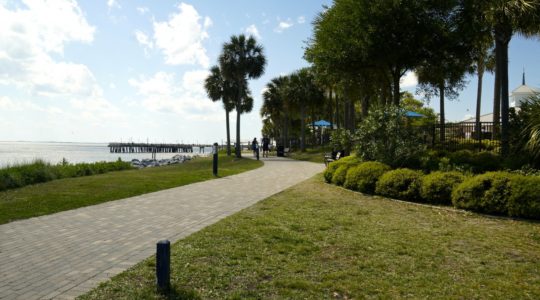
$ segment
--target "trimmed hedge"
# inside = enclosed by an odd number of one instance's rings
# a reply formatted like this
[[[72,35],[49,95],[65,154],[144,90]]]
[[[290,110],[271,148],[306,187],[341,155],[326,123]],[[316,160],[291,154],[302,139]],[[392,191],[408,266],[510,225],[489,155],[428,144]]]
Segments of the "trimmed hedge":
[[[507,206],[508,200],[511,194],[510,183],[511,179],[517,175],[507,172],[489,172],[484,174],[472,177],[459,184],[452,192],[452,202],[455,207],[484,213],[497,214],[507,214],[508,211]]]
[[[373,194],[375,191],[376,184],[380,177],[385,173],[391,170],[391,167],[383,163],[379,162],[369,161],[371,162],[365,162],[353,168],[350,168],[347,173],[345,182],[343,187],[364,193]]]
[[[420,190],[420,195],[426,202],[436,204],[443,204],[452,205],[452,190],[466,178],[462,173],[455,171],[451,172],[434,172],[425,176],[424,176]]]
[[[351,164],[343,164],[339,166],[334,173],[332,179],[332,183],[337,184],[335,185],[342,186],[344,183],[346,178],[347,172],[353,165]]]
[[[339,167],[346,164],[351,165],[356,165],[361,162],[360,161],[356,156],[350,156],[344,157],[336,161],[330,163],[326,169],[323,174],[324,178],[327,183],[331,183],[333,178],[334,174]]]
[[[420,188],[423,175],[422,172],[404,168],[402,169],[398,169],[387,172],[380,177],[377,183],[375,192],[380,195],[402,200],[421,201],[420,192]]]
[[[522,217],[540,219],[540,176],[534,176],[514,175],[510,182],[511,190],[511,194],[508,200],[507,206],[509,215],[515,217]]]

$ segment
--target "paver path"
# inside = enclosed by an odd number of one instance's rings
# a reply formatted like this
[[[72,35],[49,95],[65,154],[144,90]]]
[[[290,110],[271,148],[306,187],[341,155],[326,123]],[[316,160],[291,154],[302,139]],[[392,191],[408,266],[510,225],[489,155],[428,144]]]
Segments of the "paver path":
[[[155,253],[156,242],[162,239],[169,239],[172,243],[221,219],[306,179],[323,170],[325,165],[286,159],[267,158],[263,167],[233,176],[203,182],[55,214],[0,225],[0,299],[28,299],[73,298],[97,286],[99,282],[119,273]]]

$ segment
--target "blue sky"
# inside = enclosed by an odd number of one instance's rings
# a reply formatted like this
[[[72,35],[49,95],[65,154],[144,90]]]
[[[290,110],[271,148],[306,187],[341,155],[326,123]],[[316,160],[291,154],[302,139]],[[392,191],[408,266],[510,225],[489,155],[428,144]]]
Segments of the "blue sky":
[[[255,97],[254,112],[242,116],[242,139],[247,140],[260,135],[261,123],[259,112],[264,85],[273,77],[289,73],[308,64],[302,59],[304,47],[312,32],[311,22],[324,4],[329,5],[332,1],[239,1],[130,1],[114,0],[90,1],[0,0],[0,129],[0,140],[109,142],[123,140],[162,142],[220,142],[225,138],[224,123],[225,115],[219,103],[212,103],[206,96],[202,85],[209,68],[216,63],[222,45],[233,35],[243,33],[254,35],[264,47],[268,60],[266,72],[261,78],[250,82],[250,87]],[[510,50],[510,90],[520,85],[522,68],[526,68],[528,85],[540,87],[540,41],[514,37]],[[447,102],[447,119],[459,120],[474,112],[476,78],[472,79],[457,101]],[[483,112],[491,112],[492,76],[487,74],[484,83]],[[404,89],[414,91],[414,76],[409,76],[404,82]],[[435,99],[430,105],[439,110]]]

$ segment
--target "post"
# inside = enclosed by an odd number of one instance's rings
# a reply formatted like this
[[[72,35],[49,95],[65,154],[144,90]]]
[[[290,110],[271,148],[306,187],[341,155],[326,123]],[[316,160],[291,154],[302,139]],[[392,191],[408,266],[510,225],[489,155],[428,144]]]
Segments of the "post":
[[[156,260],[156,270],[157,286],[158,292],[168,292],[170,287],[170,240],[162,240],[157,243]]]
[[[214,143],[212,148],[213,160],[213,175],[217,177],[218,175],[218,142]]]

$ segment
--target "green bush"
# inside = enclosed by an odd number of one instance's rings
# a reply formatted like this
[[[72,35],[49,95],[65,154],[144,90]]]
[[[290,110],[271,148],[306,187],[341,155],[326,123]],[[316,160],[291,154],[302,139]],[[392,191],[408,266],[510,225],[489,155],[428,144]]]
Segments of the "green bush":
[[[353,168],[350,168],[347,173],[345,182],[343,187],[365,193],[372,194],[374,193],[377,181],[384,173],[390,171],[391,169],[388,165],[378,162],[365,162]]]
[[[407,169],[397,169],[384,173],[379,179],[376,185],[375,193],[396,199],[416,201],[421,201],[420,192],[420,188],[423,175],[423,172]]]
[[[370,111],[369,115],[360,122],[354,136],[357,156],[365,161],[379,161],[394,167],[403,167],[417,161],[425,149],[425,145],[422,133],[418,128],[411,124],[410,118],[406,117],[405,110],[391,106],[386,106],[381,108],[377,108]]]
[[[342,186],[344,183],[346,178],[347,172],[353,165],[351,164],[343,164],[339,166],[334,173],[332,179],[332,183],[337,185]]]
[[[448,154],[450,166],[442,170],[454,169],[455,170],[470,171],[477,174],[482,173],[489,171],[495,171],[500,169],[502,165],[500,156],[492,152],[487,151],[477,152],[476,153],[469,150],[461,150]]]
[[[471,165],[472,163],[472,169],[474,173],[483,173],[489,171],[495,171],[501,168],[501,157],[497,154],[487,151],[483,151],[474,154],[472,160]]]
[[[452,193],[452,202],[455,207],[484,213],[497,214],[507,214],[507,206],[508,200],[511,194],[510,185],[511,179],[516,175],[506,172],[489,172],[484,174],[475,176],[465,180],[454,189]]]
[[[344,164],[353,164],[355,165],[361,162],[360,161],[356,156],[351,155],[351,156],[344,157],[336,161],[330,163],[324,172],[323,175],[324,178],[327,183],[331,183],[333,178],[334,174],[338,168]]]
[[[536,176],[531,176],[515,175],[511,180],[510,184],[511,186],[511,194],[508,200],[507,209],[508,207],[508,215],[516,217],[523,217],[536,219],[540,219],[540,177]]]
[[[35,160],[33,163],[9,166],[0,170],[0,191],[21,187],[33,184],[41,183],[57,179],[73,177],[86,176],[96,174],[100,174],[112,171],[123,170],[132,168],[130,163],[121,161],[111,162],[82,163],[78,164],[70,164],[65,161],[56,165],[45,162],[42,160]]]
[[[452,205],[452,199],[451,197],[453,188],[463,181],[465,177],[459,172],[454,171],[452,172],[434,172],[425,176],[424,176],[420,190],[420,195],[426,202],[436,204],[445,204]]]

